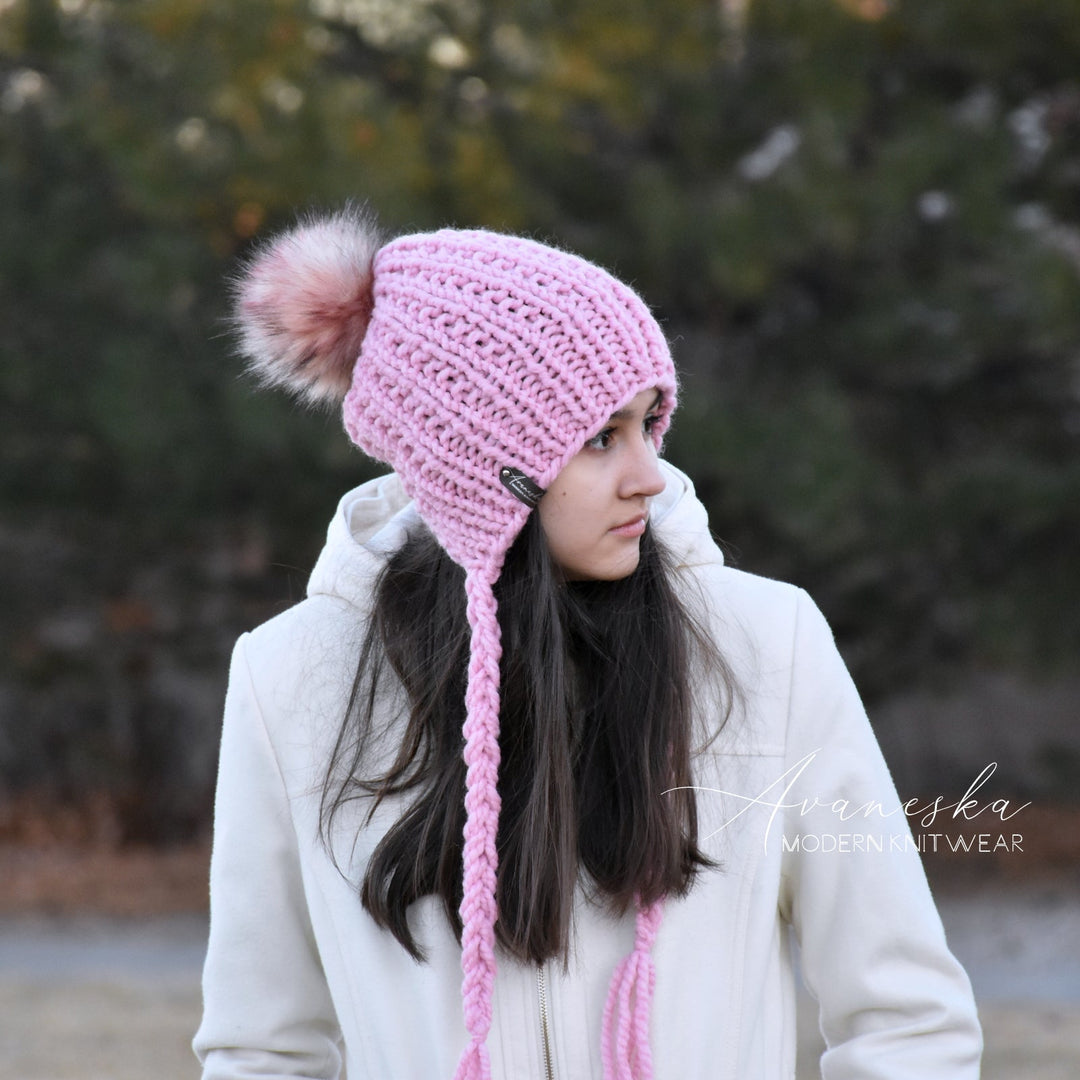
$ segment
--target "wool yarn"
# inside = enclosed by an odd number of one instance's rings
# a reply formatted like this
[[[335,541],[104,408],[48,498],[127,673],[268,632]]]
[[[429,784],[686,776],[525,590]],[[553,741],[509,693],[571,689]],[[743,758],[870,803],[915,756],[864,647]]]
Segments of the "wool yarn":
[[[310,402],[342,401],[344,427],[353,442],[372,457],[393,467],[437,541],[464,570],[470,640],[463,751],[467,769],[462,952],[464,1017],[469,1040],[456,1073],[457,1080],[486,1080],[495,972],[500,634],[494,588],[508,550],[543,491],[614,412],[645,390],[658,389],[662,396],[652,434],[658,449],[676,403],[676,375],[663,333],[639,295],[607,272],[580,257],[531,239],[481,230],[445,229],[384,240],[370,212],[350,207],[340,213],[308,219],[259,248],[236,279],[236,319],[242,350],[260,381],[283,385]],[[635,949],[614,974],[604,1019],[604,1077],[643,1080],[652,1076],[647,1027],[654,976],[650,952],[660,919],[660,905],[638,910]]]

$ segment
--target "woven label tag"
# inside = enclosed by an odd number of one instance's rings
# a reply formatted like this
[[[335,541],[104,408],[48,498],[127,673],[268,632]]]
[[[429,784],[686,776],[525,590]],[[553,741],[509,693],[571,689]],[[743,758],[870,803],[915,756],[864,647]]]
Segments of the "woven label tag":
[[[503,467],[500,471],[500,479],[504,486],[518,499],[531,508],[535,508],[545,491],[523,472],[517,469],[509,467]]]

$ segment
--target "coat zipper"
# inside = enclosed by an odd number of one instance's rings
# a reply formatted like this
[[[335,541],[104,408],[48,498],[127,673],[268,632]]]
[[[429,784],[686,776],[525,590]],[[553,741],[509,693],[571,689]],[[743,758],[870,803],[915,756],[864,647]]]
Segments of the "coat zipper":
[[[547,1080],[555,1080],[551,1047],[545,969],[543,963],[537,966],[537,983],[540,1019],[543,1046],[544,1074]]]

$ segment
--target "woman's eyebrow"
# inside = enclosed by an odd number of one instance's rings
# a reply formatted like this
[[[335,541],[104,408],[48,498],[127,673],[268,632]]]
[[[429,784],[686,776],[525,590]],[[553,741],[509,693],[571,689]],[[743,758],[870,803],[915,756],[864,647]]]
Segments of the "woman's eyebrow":
[[[610,414],[609,421],[624,421],[633,417],[633,411],[627,407]],[[659,406],[663,399],[663,392],[658,392],[657,396],[649,407],[646,412],[651,412]]]

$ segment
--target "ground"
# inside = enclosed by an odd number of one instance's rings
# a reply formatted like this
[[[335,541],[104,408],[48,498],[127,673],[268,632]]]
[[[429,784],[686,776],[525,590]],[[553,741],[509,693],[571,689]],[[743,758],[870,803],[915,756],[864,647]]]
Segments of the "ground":
[[[48,844],[0,847],[0,1080],[197,1080],[198,1070],[189,1045],[200,1015],[199,972],[207,929],[205,910],[207,846],[202,844],[162,852],[149,849],[117,850]],[[947,873],[935,884],[950,943],[971,974],[987,1039],[983,1080],[1070,1080],[1080,1074],[1080,882],[1074,873],[1043,871],[1025,877]],[[820,1044],[810,1000],[804,997],[800,1020],[800,1080],[813,1080]]]

